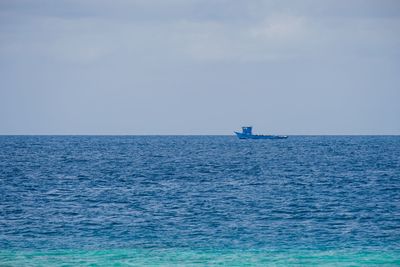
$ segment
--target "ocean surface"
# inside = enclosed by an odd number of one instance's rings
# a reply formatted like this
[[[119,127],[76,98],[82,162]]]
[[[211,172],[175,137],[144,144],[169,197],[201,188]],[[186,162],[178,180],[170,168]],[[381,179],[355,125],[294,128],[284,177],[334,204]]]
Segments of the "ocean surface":
[[[0,136],[0,266],[294,266],[400,266],[400,136],[291,136],[285,140],[239,140],[232,136]]]

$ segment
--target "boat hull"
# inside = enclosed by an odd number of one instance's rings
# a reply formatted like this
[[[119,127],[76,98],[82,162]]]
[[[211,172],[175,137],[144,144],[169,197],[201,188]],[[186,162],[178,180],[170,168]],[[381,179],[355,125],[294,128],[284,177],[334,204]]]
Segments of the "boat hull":
[[[270,135],[256,135],[250,134],[252,135],[240,133],[239,132],[235,132],[235,133],[239,139],[284,139],[288,138],[288,136]]]

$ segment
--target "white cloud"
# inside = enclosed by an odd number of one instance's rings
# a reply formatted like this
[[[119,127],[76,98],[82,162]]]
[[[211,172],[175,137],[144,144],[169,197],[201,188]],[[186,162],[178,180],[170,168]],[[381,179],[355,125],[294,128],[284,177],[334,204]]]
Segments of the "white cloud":
[[[304,38],[307,28],[306,22],[305,18],[301,17],[289,16],[272,16],[267,18],[259,25],[257,25],[250,30],[251,35],[258,39],[259,38],[264,39],[267,41],[283,40],[286,41],[295,41]]]
[[[178,45],[183,46],[183,50],[187,56],[195,60],[202,60],[255,61],[286,59],[300,53],[305,41],[310,37],[310,33],[308,29],[307,21],[302,17],[282,16],[272,16],[260,21],[254,21],[250,23],[235,23],[224,21],[182,21],[174,25],[173,37]]]

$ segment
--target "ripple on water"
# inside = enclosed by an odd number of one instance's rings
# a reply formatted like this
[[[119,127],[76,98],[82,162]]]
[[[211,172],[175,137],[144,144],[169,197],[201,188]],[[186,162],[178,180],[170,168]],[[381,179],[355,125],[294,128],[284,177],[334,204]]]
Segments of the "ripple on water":
[[[191,249],[268,249],[272,250],[329,248],[337,250],[350,248],[362,251],[399,250],[400,246],[400,137],[336,136],[292,137],[286,140],[242,141],[232,137],[216,136],[182,137],[116,136],[0,136],[0,249],[6,251],[21,250],[87,249],[103,251],[108,249],[127,248],[143,249],[147,248],[160,249],[184,248]]]

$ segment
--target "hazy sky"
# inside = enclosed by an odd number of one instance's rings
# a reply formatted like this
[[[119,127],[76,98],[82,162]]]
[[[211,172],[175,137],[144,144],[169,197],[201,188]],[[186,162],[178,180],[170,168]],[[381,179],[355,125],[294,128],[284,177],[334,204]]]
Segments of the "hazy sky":
[[[233,0],[25,0],[0,0],[0,134],[230,134],[244,125],[253,125],[257,133],[294,134],[400,134],[400,0],[350,0],[346,1],[296,0],[291,1]]]

